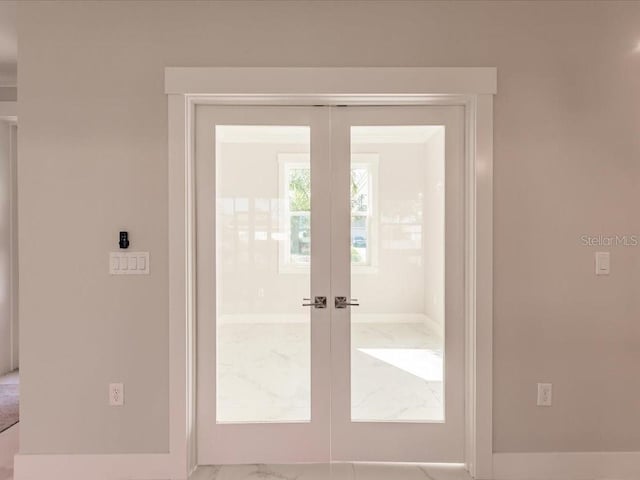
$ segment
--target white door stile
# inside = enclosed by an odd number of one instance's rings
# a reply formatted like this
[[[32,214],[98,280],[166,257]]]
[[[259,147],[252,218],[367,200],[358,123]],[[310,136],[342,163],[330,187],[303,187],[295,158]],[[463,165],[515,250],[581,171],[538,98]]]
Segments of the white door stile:
[[[215,220],[215,146],[214,131],[215,125],[296,125],[309,126],[311,133],[312,205],[311,295],[329,295],[329,262],[330,234],[326,227],[331,219],[328,204],[324,196],[329,189],[329,126],[327,109],[308,107],[259,107],[196,106],[195,129],[197,245],[197,408],[197,457],[199,465],[222,464],[323,462],[329,461],[329,372],[326,366],[329,360],[329,309],[311,309],[311,421],[296,423],[244,423],[228,424],[216,423],[216,283],[216,256],[212,247],[216,243]]]
[[[464,336],[464,107],[438,106],[349,106],[334,109],[332,117],[333,200],[332,209],[332,296],[352,297],[351,286],[349,187],[351,152],[350,127],[368,125],[388,126],[401,125],[445,125],[446,205],[446,272],[445,377],[446,381],[445,402],[446,420],[441,423],[398,421],[355,422],[351,420],[351,313],[366,305],[356,306],[341,310],[333,310],[332,323],[332,461],[430,462],[447,463],[464,463]],[[392,181],[381,177],[380,182]]]

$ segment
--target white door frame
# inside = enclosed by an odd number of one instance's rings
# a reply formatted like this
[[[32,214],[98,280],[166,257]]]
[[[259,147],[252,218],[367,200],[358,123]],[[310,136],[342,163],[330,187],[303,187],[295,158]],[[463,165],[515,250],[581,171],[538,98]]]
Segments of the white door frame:
[[[10,180],[9,203],[10,217],[9,221],[10,229],[10,239],[9,252],[10,262],[9,267],[10,289],[9,301],[10,305],[11,339],[11,370],[17,369],[19,365],[18,350],[19,325],[18,322],[18,281],[17,204],[17,101],[0,101],[0,122],[5,122],[9,125],[10,131],[10,142],[9,146],[10,166]]]
[[[165,69],[165,92],[168,96],[169,195],[170,415],[170,454],[175,471],[184,471],[186,476],[196,467],[195,450],[195,333],[193,139],[193,112],[196,104],[255,105],[461,105],[465,107],[465,276],[466,372],[465,464],[472,477],[489,480],[493,474],[492,447],[492,331],[493,309],[493,96],[497,91],[497,70],[493,68],[210,68],[170,67]]]

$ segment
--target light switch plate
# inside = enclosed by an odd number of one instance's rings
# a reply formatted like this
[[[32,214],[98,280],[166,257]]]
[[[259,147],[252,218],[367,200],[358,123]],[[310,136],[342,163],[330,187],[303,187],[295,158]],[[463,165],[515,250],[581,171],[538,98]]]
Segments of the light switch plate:
[[[596,275],[610,275],[610,252],[595,252],[595,270]]]
[[[149,252],[110,252],[109,263],[109,273],[112,275],[149,275]]]

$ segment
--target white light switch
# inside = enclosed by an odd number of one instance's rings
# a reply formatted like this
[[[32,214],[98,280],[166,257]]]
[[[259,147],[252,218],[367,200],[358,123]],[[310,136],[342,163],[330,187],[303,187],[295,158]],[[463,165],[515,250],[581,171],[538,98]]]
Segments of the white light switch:
[[[595,263],[596,275],[610,275],[610,252],[595,252]]]
[[[149,275],[149,252],[120,252],[110,252],[109,267],[109,273],[112,275]]]

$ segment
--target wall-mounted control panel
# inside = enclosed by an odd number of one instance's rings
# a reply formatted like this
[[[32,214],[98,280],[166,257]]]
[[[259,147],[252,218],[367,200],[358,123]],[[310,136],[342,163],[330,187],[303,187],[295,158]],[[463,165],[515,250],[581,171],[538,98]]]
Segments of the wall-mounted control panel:
[[[130,244],[127,231],[120,231],[119,234],[119,247],[122,249],[126,249],[128,248]]]
[[[149,252],[110,252],[109,261],[109,272],[113,275],[149,275]]]

